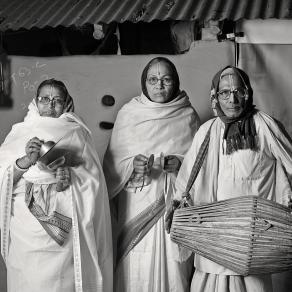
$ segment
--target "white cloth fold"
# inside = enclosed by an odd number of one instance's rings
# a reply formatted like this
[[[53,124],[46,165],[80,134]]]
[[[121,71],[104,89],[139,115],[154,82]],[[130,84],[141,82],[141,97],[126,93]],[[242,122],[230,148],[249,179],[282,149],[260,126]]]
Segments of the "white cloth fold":
[[[292,192],[291,186],[292,178],[292,147],[291,140],[280,128],[273,118],[266,114],[260,111],[255,114],[254,118],[257,136],[258,151],[252,151],[249,149],[239,150],[229,155],[223,154],[224,143],[223,139],[224,125],[218,117],[214,122],[211,131],[209,149],[203,164],[195,182],[190,192],[194,204],[209,203],[234,197],[245,196],[257,196],[276,201],[282,204],[287,205]],[[195,136],[191,147],[186,155],[177,177],[175,198],[180,199],[185,190],[190,173],[201,144],[213,120],[210,120],[201,126]],[[236,273],[197,254],[195,260],[195,266],[198,272],[195,276],[199,279],[204,279],[199,273],[216,274],[216,277],[207,285],[214,285],[215,281],[219,281],[219,277],[228,276],[237,277]],[[193,291],[206,291],[205,280],[201,283],[195,283],[193,279]],[[261,291],[251,285],[249,289],[237,291]],[[212,289],[207,291],[230,291],[228,287],[225,289]],[[249,278],[256,280],[257,276]],[[263,291],[270,291],[263,288]]]
[[[74,113],[66,113],[57,118],[43,117],[39,116],[35,103],[31,102],[29,113],[23,122],[14,125],[0,149],[0,200],[1,214],[0,218],[1,230],[1,253],[6,261],[8,278],[8,291],[42,291],[71,292],[75,289],[77,291],[112,292],[112,250],[110,216],[107,190],[101,166],[88,129],[80,119]],[[50,183],[54,182],[53,174],[38,170],[37,166],[33,166],[12,189],[13,165],[16,159],[25,155],[25,146],[28,141],[35,136],[46,141],[59,141],[59,146],[71,151],[65,163],[69,162],[70,170],[72,175],[70,188],[56,194],[59,213],[65,212],[73,218],[73,229],[70,233],[69,241],[62,247],[58,246],[47,234],[39,223],[29,211],[24,201],[25,179],[35,183]],[[44,198],[39,198],[40,203]]]
[[[168,103],[157,103],[150,101],[147,97],[143,95],[134,98],[122,107],[117,116],[109,145],[104,158],[104,169],[106,178],[110,179],[108,186],[110,198],[112,198],[120,192],[128,180],[133,171],[133,158],[140,153],[149,157],[152,154],[159,158],[162,151],[164,155],[175,154],[181,154],[186,152],[196,130],[199,126],[200,122],[198,115],[191,105],[188,97],[183,90],[175,99]]]
[[[173,196],[176,174],[166,175],[163,171],[159,162],[161,153],[165,155],[178,155],[181,160],[187,150],[200,123],[198,115],[191,105],[186,94],[183,90],[175,99],[168,103],[161,104],[153,102],[143,95],[134,98],[119,111],[104,160],[104,170],[109,192],[115,214],[111,217],[115,225],[114,235],[118,235],[128,221],[134,218],[159,198],[164,193],[167,204]],[[190,285],[188,281],[192,267],[190,262],[178,263],[173,259],[173,244],[164,228],[164,218],[160,218],[156,224],[152,227],[141,241],[136,245],[120,263],[117,268],[115,277],[116,291],[165,292],[171,291],[176,292],[188,291]],[[134,157],[139,154],[149,157],[153,153],[155,159],[150,178],[150,184],[141,189],[137,188],[135,192],[124,188],[133,171],[133,163]]]

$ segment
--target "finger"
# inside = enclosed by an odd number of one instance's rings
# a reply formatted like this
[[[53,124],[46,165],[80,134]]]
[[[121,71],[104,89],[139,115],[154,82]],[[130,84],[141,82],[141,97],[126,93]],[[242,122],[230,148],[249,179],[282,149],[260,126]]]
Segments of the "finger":
[[[176,170],[178,165],[174,164],[169,164],[171,165],[167,165],[163,168],[166,170],[169,169],[169,170],[173,169],[171,170]]]
[[[62,167],[58,167],[56,170],[56,175],[60,175],[67,176],[69,175],[69,172],[67,168],[60,166]]]
[[[147,160],[134,160],[134,163],[132,164],[137,165],[141,165],[139,166],[147,165]]]
[[[65,163],[65,158],[66,157],[62,156],[60,157],[49,164],[48,167],[51,170],[55,170],[61,166]]]
[[[32,152],[37,153],[39,153],[40,149],[40,147],[30,146],[32,147],[30,147],[26,150],[29,150],[26,152],[30,153],[34,153]]]
[[[63,171],[61,171],[59,170],[56,174],[56,178],[59,180],[68,180],[69,179],[69,175],[67,174]]]
[[[29,140],[31,141],[37,141],[40,142],[45,140],[42,140],[37,137],[34,137]]]
[[[64,176],[70,176],[70,173],[68,168],[66,167],[58,167],[56,171],[56,175],[59,175],[60,174]]]
[[[148,168],[146,167],[148,166],[143,166],[145,167],[135,167],[134,169],[136,173],[143,174],[149,172]]]
[[[39,156],[38,152],[29,152],[31,153],[27,153],[27,156],[32,166],[33,165],[37,162]]]
[[[136,156],[134,160],[147,162],[148,161],[148,157],[145,156],[141,154],[140,154]]]
[[[145,170],[148,169],[147,164],[135,164],[134,167],[136,169],[144,170],[145,168]]]
[[[164,169],[164,171],[169,172],[175,172],[176,171],[176,167],[172,166],[166,166]]]
[[[142,168],[140,169],[144,168],[147,168],[147,163],[145,162],[137,162],[135,163],[134,164],[134,168]]]
[[[64,183],[65,184],[69,184],[70,182],[69,178],[67,177],[56,177],[57,181],[60,182]]]
[[[169,167],[165,169],[164,170],[164,171],[169,172],[176,172],[177,168],[173,166],[174,167]]]
[[[66,168],[60,167],[58,169],[57,167],[56,174],[56,178],[57,180],[62,182],[65,183],[69,184],[71,180],[69,168],[65,167]]]
[[[42,143],[35,141],[33,141],[29,143],[29,146],[40,147],[41,147]]]
[[[172,159],[177,157],[174,155],[168,155],[164,157],[166,158],[164,159]]]
[[[45,142],[43,140],[39,140],[38,138],[34,139],[29,140],[29,142],[28,142],[31,146],[31,144],[35,144],[40,146]]]
[[[60,167],[56,169],[56,177],[63,177],[64,175],[64,173],[63,168]],[[53,168],[55,168],[54,166]]]
[[[177,157],[173,156],[173,157],[166,159],[166,162],[167,164],[172,163],[178,163],[179,161],[179,159]]]
[[[34,146],[36,145],[28,147],[24,150],[26,150],[26,153],[30,153],[34,152],[39,153],[40,149],[40,147],[38,146]]]
[[[178,161],[179,159],[174,155],[168,155],[170,156],[166,156],[165,159],[166,162],[171,161]]]

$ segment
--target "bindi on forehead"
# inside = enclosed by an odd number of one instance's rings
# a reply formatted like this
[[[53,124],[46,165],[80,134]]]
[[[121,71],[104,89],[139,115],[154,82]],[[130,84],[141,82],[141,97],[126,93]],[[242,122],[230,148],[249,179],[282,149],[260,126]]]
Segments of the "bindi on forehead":
[[[64,98],[63,94],[58,88],[51,85],[50,85],[43,87],[40,92],[40,95],[45,96],[47,96],[51,98],[55,97],[59,97],[63,99],[65,99],[65,96]]]
[[[53,87],[54,86],[50,85],[49,92],[49,97],[52,97],[53,95]]]
[[[158,62],[158,63],[153,64],[148,71],[148,75],[154,75],[158,77],[164,76],[167,75],[171,75],[171,71],[168,65],[162,62]]]
[[[220,77],[220,79],[219,88],[226,87],[228,87],[233,88],[238,87],[242,85],[242,83],[238,76],[235,74],[226,74]]]

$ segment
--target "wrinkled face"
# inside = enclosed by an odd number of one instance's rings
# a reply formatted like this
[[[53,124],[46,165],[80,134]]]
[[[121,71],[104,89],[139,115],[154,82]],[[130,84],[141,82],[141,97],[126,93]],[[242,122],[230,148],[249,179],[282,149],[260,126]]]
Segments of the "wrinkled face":
[[[150,67],[147,73],[146,86],[147,91],[150,98],[153,102],[162,103],[168,102],[172,96],[173,92],[174,84],[171,73],[172,73],[170,68],[168,64],[164,62],[157,62]]]
[[[41,117],[42,116],[57,118],[63,113],[64,108],[65,98],[62,93],[59,89],[50,85],[46,85],[41,88],[41,89],[37,98],[37,106]]]
[[[244,108],[245,110],[247,93],[244,85],[239,76],[232,74],[227,74],[221,78],[219,85],[218,96],[218,100],[221,108],[224,113],[227,117],[234,118],[238,117],[243,112]]]

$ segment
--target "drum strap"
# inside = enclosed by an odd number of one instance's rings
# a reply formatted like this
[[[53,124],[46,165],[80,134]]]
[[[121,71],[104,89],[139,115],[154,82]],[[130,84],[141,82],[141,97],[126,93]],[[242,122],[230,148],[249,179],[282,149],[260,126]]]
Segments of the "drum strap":
[[[197,154],[196,159],[191,171],[186,187],[185,191],[182,195],[183,198],[180,204],[180,207],[183,207],[192,206],[193,204],[190,194],[190,191],[194,183],[201,168],[205,158],[208,151],[209,144],[210,140],[210,136],[211,128],[215,120],[216,119],[214,119],[209,128]]]

